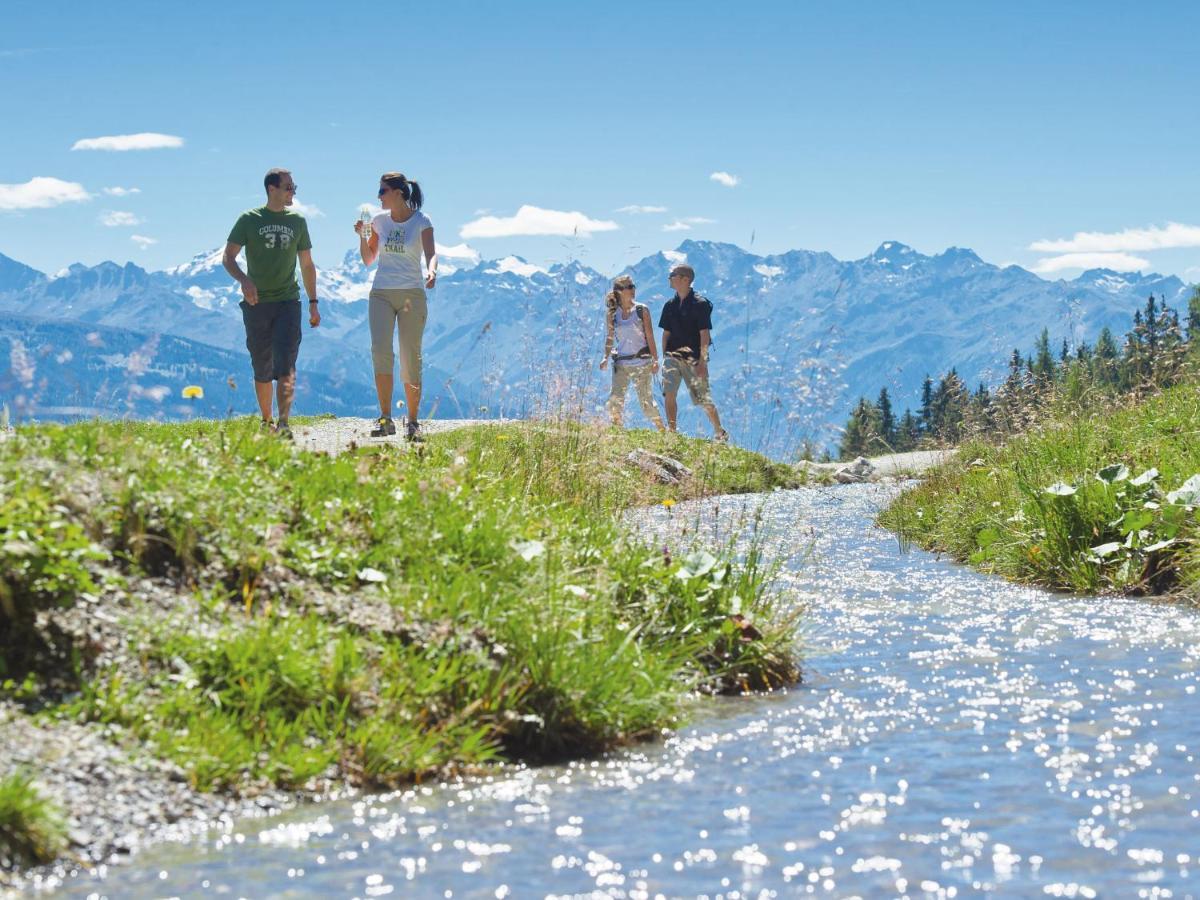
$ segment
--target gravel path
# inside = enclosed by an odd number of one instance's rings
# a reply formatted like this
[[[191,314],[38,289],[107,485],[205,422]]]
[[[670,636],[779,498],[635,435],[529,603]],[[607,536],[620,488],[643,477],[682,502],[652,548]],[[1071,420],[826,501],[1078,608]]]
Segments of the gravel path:
[[[867,458],[872,468],[870,476],[867,480],[877,481],[883,478],[900,478],[919,477],[930,468],[952,459],[957,452],[954,448],[891,454]],[[805,461],[797,464],[798,468],[804,469],[811,472],[826,473],[831,476],[840,469],[850,465],[850,461],[840,461],[825,463]]]
[[[396,419],[398,435],[382,438],[370,438],[370,430],[374,427],[376,420],[363,418],[341,417],[298,426],[293,430],[296,447],[308,451],[336,455],[356,447],[372,445],[392,445],[406,446],[403,419]],[[474,425],[501,424],[511,420],[483,419],[441,419],[421,421],[421,430],[426,436]]]

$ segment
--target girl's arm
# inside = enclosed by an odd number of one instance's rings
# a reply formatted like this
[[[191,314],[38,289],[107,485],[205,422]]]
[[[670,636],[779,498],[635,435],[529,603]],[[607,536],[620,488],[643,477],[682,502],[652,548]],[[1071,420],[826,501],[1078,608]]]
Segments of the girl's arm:
[[[651,352],[652,364],[652,371],[657,372],[659,368],[659,363],[658,352],[652,326],[650,322],[650,317],[647,309],[647,314],[642,318],[644,332],[647,344]]]
[[[601,370],[606,368],[610,357],[614,342],[614,329],[615,313],[610,311],[606,313],[606,338],[603,356],[599,366]]]
[[[421,236],[427,271],[425,286],[431,289],[435,286],[437,274],[437,256],[433,228],[429,227],[423,230]]]
[[[374,263],[378,255],[378,234],[373,227],[371,237],[368,241],[362,239],[362,231],[363,223],[360,221],[356,221],[354,228],[360,239],[360,256],[364,265],[368,267]]]

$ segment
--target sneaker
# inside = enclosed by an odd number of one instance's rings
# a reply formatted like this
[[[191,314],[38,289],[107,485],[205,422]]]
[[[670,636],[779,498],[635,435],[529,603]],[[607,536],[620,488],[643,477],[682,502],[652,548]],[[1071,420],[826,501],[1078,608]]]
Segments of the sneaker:
[[[260,434],[269,434],[273,433],[275,429],[275,425],[273,421],[269,419],[263,419],[260,423]]]
[[[381,416],[377,421],[375,426],[370,432],[370,437],[384,437],[397,434],[393,419],[389,417]]]
[[[723,428],[715,435],[715,440],[719,443],[727,444],[730,438],[729,433]]]
[[[279,422],[275,429],[275,435],[282,440],[293,440],[293,434],[289,426],[286,422]]]
[[[423,442],[423,438],[420,427],[418,422],[410,420],[406,424],[406,437],[409,442]]]

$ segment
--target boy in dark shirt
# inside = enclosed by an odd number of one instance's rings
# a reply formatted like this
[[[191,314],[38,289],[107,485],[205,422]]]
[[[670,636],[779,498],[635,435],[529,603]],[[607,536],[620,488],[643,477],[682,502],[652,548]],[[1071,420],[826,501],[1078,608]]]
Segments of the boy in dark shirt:
[[[668,280],[676,295],[662,309],[659,325],[663,330],[664,363],[663,370],[664,403],[669,430],[675,431],[677,426],[677,394],[681,381],[686,383],[692,401],[704,410],[713,426],[716,439],[722,442],[728,441],[728,433],[721,425],[719,415],[712,398],[708,375],[708,352],[711,336],[711,302],[693,292],[694,271],[689,265],[673,266]]]

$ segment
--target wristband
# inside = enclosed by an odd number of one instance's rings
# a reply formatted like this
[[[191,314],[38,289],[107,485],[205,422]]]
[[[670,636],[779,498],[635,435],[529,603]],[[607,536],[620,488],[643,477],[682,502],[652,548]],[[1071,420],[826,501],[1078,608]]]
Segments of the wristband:
[[[309,301],[310,304],[318,304],[318,300],[315,298],[310,298]]]

